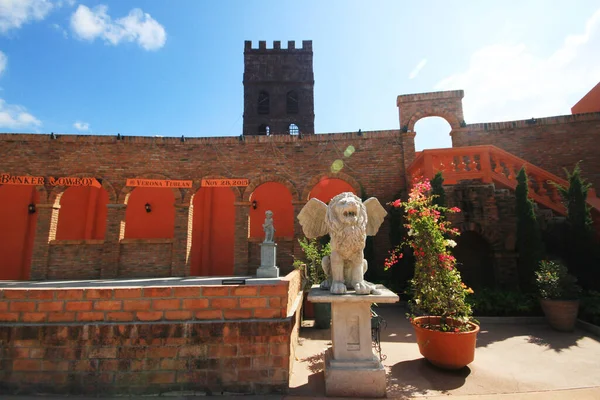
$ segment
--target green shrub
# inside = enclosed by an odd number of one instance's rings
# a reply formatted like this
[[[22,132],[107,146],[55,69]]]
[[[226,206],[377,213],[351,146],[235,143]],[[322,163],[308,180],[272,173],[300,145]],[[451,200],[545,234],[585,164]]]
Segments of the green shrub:
[[[515,291],[496,289],[489,289],[487,288],[476,291],[466,299],[471,305],[476,316],[525,316],[542,315],[537,297],[532,294],[527,294]]]
[[[585,291],[581,297],[580,302],[579,318],[595,325],[600,326],[600,292],[596,291]]]
[[[324,244],[317,239],[300,238],[298,241],[305,255],[305,260],[294,259],[293,267],[302,270],[304,277],[304,288],[308,289],[315,284],[319,284],[327,278],[322,268],[322,259],[323,257],[331,254],[330,242]]]
[[[577,278],[568,273],[567,267],[557,261],[541,260],[539,267],[535,272],[536,284],[540,297],[546,299],[565,300],[578,299],[581,289],[577,284]]]

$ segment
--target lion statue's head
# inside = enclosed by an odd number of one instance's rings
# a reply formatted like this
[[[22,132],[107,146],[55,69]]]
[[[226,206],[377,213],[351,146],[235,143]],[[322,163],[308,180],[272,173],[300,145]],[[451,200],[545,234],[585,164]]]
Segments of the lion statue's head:
[[[367,221],[367,212],[365,207],[360,198],[352,193],[348,192],[344,192],[334,197],[329,203],[326,214],[326,222],[329,226],[329,233],[342,231],[347,227],[351,226],[357,228],[361,231],[366,231]]]

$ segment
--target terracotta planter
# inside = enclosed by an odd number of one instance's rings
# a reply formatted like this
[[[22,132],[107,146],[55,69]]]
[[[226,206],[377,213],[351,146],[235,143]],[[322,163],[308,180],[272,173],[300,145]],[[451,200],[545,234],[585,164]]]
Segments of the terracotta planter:
[[[480,329],[478,325],[470,323],[472,330],[468,332],[444,332],[422,328],[419,323],[432,324],[439,324],[441,317],[431,316],[424,316],[422,317],[416,317],[412,322],[420,352],[426,359],[434,365],[446,369],[460,369],[471,363],[474,359],[476,340],[477,335]],[[452,325],[453,320],[448,323]]]
[[[557,300],[541,299],[540,302],[542,309],[550,326],[556,330],[568,332],[569,331],[573,331],[577,318],[579,306],[579,300]]]

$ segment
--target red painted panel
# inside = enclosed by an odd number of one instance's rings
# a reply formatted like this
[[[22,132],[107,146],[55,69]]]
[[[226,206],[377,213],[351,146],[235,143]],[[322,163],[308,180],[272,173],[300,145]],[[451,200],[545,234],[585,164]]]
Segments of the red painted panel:
[[[106,206],[108,202],[108,194],[105,189],[92,187],[72,187],[67,189],[61,198],[60,203],[61,207],[59,217],[56,238],[58,240],[103,239],[106,227]]]
[[[174,238],[174,226],[175,210],[174,205],[175,199],[172,189],[164,188],[151,188],[137,187],[131,193],[127,204],[126,215],[125,238],[139,239],[160,238]],[[147,212],[145,208],[145,204],[149,204],[151,208],[151,212]]]
[[[265,212],[269,210],[273,211],[273,217],[276,237],[294,237],[294,212],[292,202],[292,196],[288,189],[282,184],[274,182],[267,182],[257,187],[252,194],[250,200],[251,202],[256,201],[257,209],[251,207],[249,212],[250,222],[250,237],[255,238],[265,237],[262,225],[265,219]]]
[[[37,204],[39,196],[33,186],[2,185],[0,189],[0,233],[0,280],[28,280],[37,218],[37,213],[28,214],[28,204]]]
[[[190,274],[194,276],[233,276],[234,259],[235,223],[235,193],[228,187],[218,188],[201,188],[194,197],[193,204],[193,217],[192,240]]]
[[[356,194],[352,186],[345,181],[340,179],[332,178],[326,178],[321,180],[318,184],[314,186],[309,195],[309,198],[316,198],[326,203],[327,203],[335,196],[341,193],[346,192],[351,192]]]

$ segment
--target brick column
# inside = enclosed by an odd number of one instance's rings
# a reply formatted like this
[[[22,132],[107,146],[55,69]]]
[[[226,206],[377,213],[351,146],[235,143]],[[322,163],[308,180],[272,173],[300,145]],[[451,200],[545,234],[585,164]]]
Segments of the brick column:
[[[294,234],[293,247],[292,245],[294,259],[304,259],[304,254],[298,242],[298,239],[303,238],[304,234],[301,226],[298,220],[298,215],[306,203],[306,201],[292,201],[294,209]]]
[[[48,274],[49,246],[50,241],[55,240],[60,209],[60,205],[46,204],[36,204],[37,222],[35,232],[31,265],[30,272],[30,280],[39,280],[46,279]]]
[[[190,264],[192,237],[193,205],[185,204],[175,204],[175,216],[174,237],[172,257],[171,272],[172,276],[190,276]]]
[[[404,132],[400,134],[402,145],[402,150],[404,162],[404,166],[405,186],[407,189],[410,185],[410,178],[408,175],[408,167],[411,165],[415,158],[415,145],[414,141],[416,134],[415,132]]]
[[[243,275],[248,274],[248,249],[249,245],[248,240],[248,226],[250,201],[234,202],[235,210],[235,228],[234,251],[234,275]]]
[[[118,269],[120,250],[120,240],[124,237],[126,204],[108,204],[107,208],[106,227],[101,274],[101,278],[114,278],[118,277]]]

